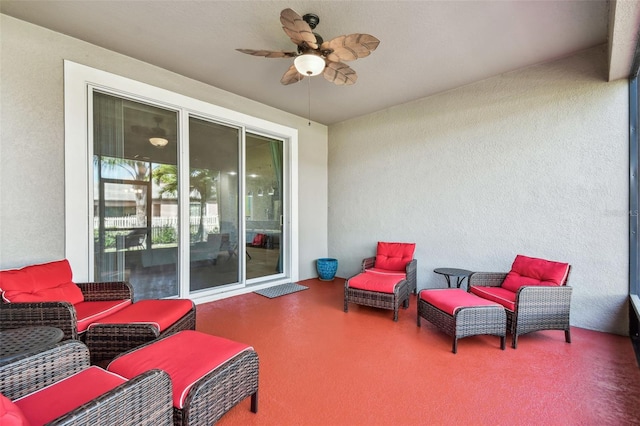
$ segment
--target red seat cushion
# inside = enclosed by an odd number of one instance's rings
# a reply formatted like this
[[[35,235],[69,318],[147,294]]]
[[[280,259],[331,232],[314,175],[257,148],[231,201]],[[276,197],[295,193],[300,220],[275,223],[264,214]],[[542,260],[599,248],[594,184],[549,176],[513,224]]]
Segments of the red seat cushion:
[[[82,302],[75,305],[77,320],[77,326],[78,332],[84,332],[90,324],[125,308],[132,304],[130,299],[125,300],[95,301]]]
[[[131,378],[145,371],[156,368],[163,370],[169,374],[172,384],[174,407],[181,409],[190,389],[198,380],[242,352],[254,349],[245,344],[191,330],[186,330],[174,334],[143,347],[116,358],[110,363],[107,369],[125,377]]]
[[[8,398],[0,393],[0,425],[5,426],[27,426],[30,424],[19,407],[15,404]]]
[[[366,271],[355,276],[349,279],[349,287],[362,290],[393,294],[395,289],[396,285],[406,278],[406,275],[401,273],[386,273],[382,274],[377,272],[372,272],[369,270]]]
[[[517,292],[520,287],[533,285],[542,286],[560,286],[565,284],[569,271],[569,264],[551,261],[519,255],[517,255],[513,263],[510,271],[502,284],[502,287],[513,292]]]
[[[24,414],[30,425],[41,425],[49,422],[88,402],[113,389],[127,380],[122,377],[95,366],[92,366],[61,381],[55,383],[40,390],[13,401]]]
[[[422,290],[419,295],[420,299],[448,314],[453,316],[457,310],[467,307],[486,306],[500,306],[500,305],[492,301],[478,297],[469,293],[462,289],[429,289],[427,290]]]
[[[376,267],[372,268],[366,269],[366,272],[381,274],[385,275],[389,275],[400,276],[404,278],[402,279],[406,279],[406,273],[403,269],[402,273],[401,271],[393,271],[382,269]]]
[[[515,311],[515,305],[516,293],[501,287],[491,287],[477,286],[473,286],[468,290],[472,293],[480,297],[496,302],[500,304],[511,311]]]
[[[405,271],[407,263],[412,260],[415,249],[415,243],[404,243],[382,242],[378,242],[375,263],[375,267],[385,270],[394,271]]]
[[[174,324],[193,308],[193,301],[186,299],[168,299],[166,300],[142,300],[132,304],[110,315],[101,318],[93,322],[89,327],[99,324],[119,324],[148,323],[157,327],[161,333]]]
[[[5,301],[14,303],[25,302],[67,301],[75,305],[83,301],[84,297],[80,289],[72,280],[72,272],[68,260],[63,260],[29,266],[19,269],[0,271],[0,290]]]

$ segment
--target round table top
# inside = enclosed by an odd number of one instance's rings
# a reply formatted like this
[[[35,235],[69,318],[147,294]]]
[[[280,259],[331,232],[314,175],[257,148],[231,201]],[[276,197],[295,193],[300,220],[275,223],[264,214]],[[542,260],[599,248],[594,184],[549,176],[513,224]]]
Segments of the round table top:
[[[58,328],[47,326],[32,326],[13,329],[9,329],[0,331],[0,361],[4,363],[26,352],[39,349],[44,349],[62,340],[64,336],[63,331]]]
[[[468,276],[470,275],[474,272],[469,270],[464,269],[452,268],[435,268],[434,272],[439,274],[453,276]]]

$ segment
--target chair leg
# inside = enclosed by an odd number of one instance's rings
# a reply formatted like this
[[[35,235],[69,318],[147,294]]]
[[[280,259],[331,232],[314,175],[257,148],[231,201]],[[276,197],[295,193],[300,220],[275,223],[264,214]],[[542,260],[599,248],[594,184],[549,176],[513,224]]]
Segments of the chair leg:
[[[506,336],[500,336],[500,342],[501,350],[505,350],[506,344]]]
[[[344,301],[344,311],[345,313],[348,312],[348,297],[345,296]]]
[[[257,389],[255,393],[251,395],[251,410],[253,413],[257,413],[258,409],[258,392]]]
[[[419,313],[417,315],[417,326],[420,327],[421,327],[421,317]]]
[[[453,339],[453,343],[452,350],[453,354],[456,354],[457,352],[457,337],[454,337]]]
[[[516,333],[514,331],[512,341],[512,348],[515,349],[517,348],[517,339],[518,337]]]
[[[408,296],[403,303],[403,309],[408,309],[409,307],[409,305],[410,301]]]
[[[565,330],[565,339],[567,343],[571,343],[571,340],[570,329],[566,329],[568,330]]]
[[[398,307],[397,304],[394,308],[394,315],[393,319],[396,323],[398,320]]]

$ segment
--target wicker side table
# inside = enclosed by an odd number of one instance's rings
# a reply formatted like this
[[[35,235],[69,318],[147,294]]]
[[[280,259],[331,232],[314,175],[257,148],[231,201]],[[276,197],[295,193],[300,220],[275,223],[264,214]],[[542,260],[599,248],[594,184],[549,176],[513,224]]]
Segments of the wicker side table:
[[[0,365],[6,364],[25,353],[41,349],[43,350],[59,342],[63,339],[64,335],[63,331],[55,327],[43,326],[33,326],[14,329],[9,329],[0,331]]]

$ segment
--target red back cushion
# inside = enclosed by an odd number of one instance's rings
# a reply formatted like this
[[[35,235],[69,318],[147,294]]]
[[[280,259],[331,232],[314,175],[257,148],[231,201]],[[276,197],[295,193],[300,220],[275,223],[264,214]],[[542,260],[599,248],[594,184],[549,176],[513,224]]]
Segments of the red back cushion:
[[[393,271],[405,271],[407,263],[412,260],[415,249],[415,243],[378,242],[375,263],[375,267],[381,269]]]
[[[502,287],[513,292],[517,292],[520,287],[536,285],[541,286],[560,286],[565,284],[569,271],[569,264],[551,261],[519,255],[517,255],[513,263],[512,268],[502,284]]]
[[[67,259],[58,261],[24,267],[20,269],[0,271],[0,289],[3,293],[3,299],[8,302],[34,302],[65,301],[75,304],[83,301],[84,297],[80,289],[72,280],[72,272]]]

